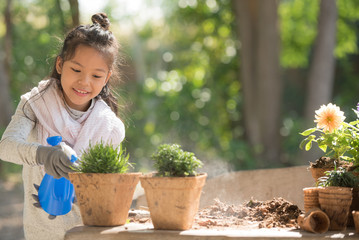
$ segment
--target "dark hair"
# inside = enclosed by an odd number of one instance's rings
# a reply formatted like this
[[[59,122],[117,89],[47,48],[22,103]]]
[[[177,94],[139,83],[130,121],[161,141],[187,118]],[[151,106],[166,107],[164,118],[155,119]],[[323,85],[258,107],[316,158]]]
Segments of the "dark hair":
[[[93,23],[92,25],[80,25],[69,32],[66,37],[63,43],[62,49],[55,59],[53,68],[52,69],[49,82],[45,88],[39,93],[41,95],[54,81],[62,92],[63,90],[61,84],[61,74],[58,73],[56,69],[56,64],[57,58],[61,58],[63,63],[64,61],[69,60],[73,57],[78,46],[83,45],[91,47],[95,49],[102,54],[108,66],[112,73],[107,83],[96,98],[102,98],[117,116],[119,107],[117,98],[114,94],[114,92],[112,85],[120,80],[120,75],[118,68],[120,63],[119,54],[119,45],[116,38],[110,30],[109,32],[110,21],[105,13],[98,13],[93,15],[91,19]],[[28,117],[24,110],[26,105],[30,99],[24,104],[23,108],[24,114],[30,119],[36,123],[36,119],[32,119]]]
[[[52,71],[50,75],[51,79],[50,82],[55,80],[58,86],[62,91],[61,82],[61,74],[58,73],[56,69],[56,59],[61,58],[62,62],[69,60],[73,57],[78,46],[83,45],[91,47],[95,49],[102,54],[107,63],[109,68],[112,72],[109,80],[97,97],[101,97],[117,115],[118,109],[118,105],[117,98],[113,95],[113,90],[111,86],[115,81],[120,79],[119,73],[117,68],[119,63],[118,55],[119,51],[119,45],[116,38],[110,30],[109,32],[110,21],[105,13],[98,13],[93,15],[91,19],[93,23],[92,25],[80,25],[69,32],[64,41],[63,46],[59,54],[56,58]]]

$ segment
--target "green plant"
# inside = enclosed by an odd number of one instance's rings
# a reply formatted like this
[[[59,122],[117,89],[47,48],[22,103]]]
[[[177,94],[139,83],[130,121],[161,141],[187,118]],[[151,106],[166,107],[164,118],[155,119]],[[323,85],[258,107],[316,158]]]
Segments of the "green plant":
[[[155,161],[154,166],[157,171],[158,176],[174,177],[193,176],[197,175],[196,169],[202,167],[203,163],[195,157],[194,153],[190,152],[183,151],[180,145],[174,144],[171,145],[165,144],[159,146],[156,153],[152,155],[152,159]]]
[[[338,170],[334,170],[325,172],[325,176],[322,177],[318,179],[318,186],[327,187],[331,186],[346,187],[358,187],[359,185],[359,181],[357,177],[351,172],[349,172],[342,168],[338,168]]]
[[[129,154],[126,154],[126,149],[122,148],[122,144],[116,147],[109,143],[105,144],[102,140],[100,142],[94,145],[89,144],[89,148],[83,152],[77,166],[73,169],[77,172],[88,173],[126,173],[128,170],[128,166],[132,167],[131,163],[128,161],[129,157]]]
[[[323,105],[319,110],[315,111],[315,122],[317,122],[317,126],[306,130],[300,134],[306,137],[300,144],[300,148],[308,151],[311,149],[313,141],[317,143],[319,148],[324,152],[326,156],[339,160],[343,160],[351,162],[355,165],[359,164],[359,125],[359,120],[353,121],[348,123],[344,121],[345,119],[344,112],[340,111],[340,108],[333,104],[329,103],[328,105]],[[353,110],[358,116],[358,110]]]

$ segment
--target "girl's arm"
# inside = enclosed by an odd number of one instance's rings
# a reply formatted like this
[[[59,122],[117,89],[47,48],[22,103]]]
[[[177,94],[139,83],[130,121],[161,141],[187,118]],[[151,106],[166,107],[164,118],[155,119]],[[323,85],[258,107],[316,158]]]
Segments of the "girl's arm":
[[[31,143],[27,142],[28,137],[32,130],[34,129],[35,123],[25,116],[23,109],[26,99],[22,98],[17,108],[15,113],[12,117],[11,121],[7,127],[4,133],[0,142],[0,159],[6,161],[18,164],[38,165],[36,161],[36,153],[39,143]],[[35,119],[35,115],[28,103],[25,108],[26,113],[30,118]]]

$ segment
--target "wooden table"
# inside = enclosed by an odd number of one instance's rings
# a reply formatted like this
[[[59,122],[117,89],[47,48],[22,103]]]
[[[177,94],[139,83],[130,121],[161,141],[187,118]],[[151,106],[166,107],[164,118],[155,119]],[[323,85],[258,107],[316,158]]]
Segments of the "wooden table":
[[[159,230],[154,230],[151,224],[147,224],[129,223],[124,226],[112,227],[98,227],[78,226],[68,231],[65,237],[65,240],[89,240],[93,239],[98,240],[156,240],[160,239],[179,240],[210,240],[214,239],[219,240],[226,239],[237,240],[261,240],[284,239],[288,240],[295,239],[317,240],[320,239],[359,239],[359,234],[355,234],[355,229],[348,229],[343,232],[339,232],[329,231],[323,234],[315,234],[299,230],[277,229],[229,230],[215,230],[211,229],[199,230],[175,231]]]

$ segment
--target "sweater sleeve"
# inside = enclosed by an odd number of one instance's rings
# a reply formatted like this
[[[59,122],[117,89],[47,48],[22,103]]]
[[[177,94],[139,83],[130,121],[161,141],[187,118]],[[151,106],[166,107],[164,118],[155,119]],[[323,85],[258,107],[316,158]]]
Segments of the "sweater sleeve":
[[[124,140],[125,136],[125,127],[123,123],[120,119],[117,119],[116,124],[112,131],[110,138],[110,141],[113,143],[111,144],[120,145],[123,140]]]
[[[0,159],[6,161],[21,165],[25,164],[32,165],[37,165],[36,160],[36,153],[39,143],[31,143],[27,142],[28,137],[35,126],[35,122],[27,118],[35,119],[35,116],[29,104],[26,104],[24,110],[23,108],[27,98],[23,96],[17,108],[15,113],[12,117],[10,122],[5,131],[0,142]],[[24,113],[25,110],[26,116]]]

